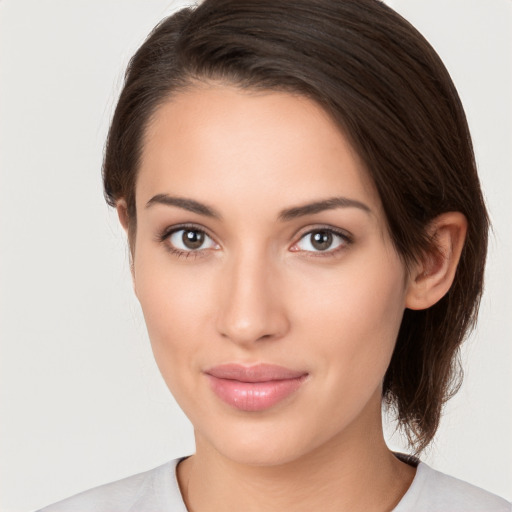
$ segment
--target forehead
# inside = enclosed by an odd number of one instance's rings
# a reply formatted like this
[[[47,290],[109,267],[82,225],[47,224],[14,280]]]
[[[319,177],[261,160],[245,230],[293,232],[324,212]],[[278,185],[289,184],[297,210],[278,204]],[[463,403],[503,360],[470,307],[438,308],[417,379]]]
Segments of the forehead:
[[[247,207],[264,199],[269,209],[276,202],[276,208],[285,204],[294,204],[335,195],[349,195],[354,199],[381,205],[373,183],[356,151],[352,147],[340,128],[320,106],[304,96],[272,91],[258,92],[242,90],[233,86],[211,84],[193,87],[174,96],[157,110],[146,130],[137,187],[137,202],[146,201],[155,194],[164,193],[188,196],[192,193],[196,199],[221,202],[229,198],[232,205],[238,200]]]

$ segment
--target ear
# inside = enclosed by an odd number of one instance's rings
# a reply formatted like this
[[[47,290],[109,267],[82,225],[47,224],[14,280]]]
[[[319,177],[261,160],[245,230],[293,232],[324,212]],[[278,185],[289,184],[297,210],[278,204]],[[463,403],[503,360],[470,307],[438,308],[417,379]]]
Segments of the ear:
[[[135,284],[135,278],[133,258],[133,251],[132,240],[130,240],[129,219],[127,203],[124,199],[119,199],[116,203],[116,208],[118,216],[120,223],[127,235],[128,239],[129,246],[130,268],[134,289],[136,289]]]
[[[128,227],[129,223],[127,203],[124,199],[119,199],[116,203],[116,208],[119,220],[122,226],[126,233],[128,233]]]
[[[428,253],[413,268],[410,273],[405,306],[410,309],[417,310],[427,309],[441,299],[448,291],[452,285],[457,267],[464,244],[467,230],[467,219],[461,212],[448,212],[440,215],[433,220],[427,229],[434,245],[433,250]]]

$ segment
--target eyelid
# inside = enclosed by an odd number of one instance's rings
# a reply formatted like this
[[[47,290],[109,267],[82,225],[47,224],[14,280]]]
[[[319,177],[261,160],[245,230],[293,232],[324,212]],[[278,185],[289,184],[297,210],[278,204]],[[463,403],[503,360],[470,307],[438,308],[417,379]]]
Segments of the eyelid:
[[[156,241],[165,245],[168,250],[178,255],[197,256],[205,251],[211,250],[211,248],[192,250],[182,250],[175,247],[168,243],[169,238],[175,233],[179,231],[186,230],[201,232],[207,237],[211,239],[218,249],[220,245],[204,226],[192,223],[182,223],[168,226],[157,234]]]
[[[158,239],[166,238],[174,232],[181,230],[187,230],[199,231],[204,233],[211,238],[214,239],[214,237],[210,234],[208,229],[201,225],[192,223],[180,223],[178,224],[174,224],[166,227],[160,231],[158,235]]]
[[[315,225],[304,228],[297,233],[294,238],[295,240],[289,250],[291,250],[306,236],[318,231],[327,231],[343,239],[344,241],[343,247],[338,247],[324,251],[308,251],[297,249],[293,252],[307,252],[314,256],[331,255],[345,248],[354,242],[353,235],[346,230],[329,225]]]

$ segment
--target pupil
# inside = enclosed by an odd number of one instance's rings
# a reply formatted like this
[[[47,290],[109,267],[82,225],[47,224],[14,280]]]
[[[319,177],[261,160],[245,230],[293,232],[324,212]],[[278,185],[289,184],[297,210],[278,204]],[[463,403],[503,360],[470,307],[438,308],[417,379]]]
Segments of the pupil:
[[[326,250],[331,246],[332,242],[332,233],[325,231],[318,231],[313,234],[312,239],[312,244],[315,249],[320,250]]]
[[[185,246],[190,249],[196,249],[200,247],[203,243],[204,239],[204,233],[197,231],[184,231],[182,236],[182,240]]]

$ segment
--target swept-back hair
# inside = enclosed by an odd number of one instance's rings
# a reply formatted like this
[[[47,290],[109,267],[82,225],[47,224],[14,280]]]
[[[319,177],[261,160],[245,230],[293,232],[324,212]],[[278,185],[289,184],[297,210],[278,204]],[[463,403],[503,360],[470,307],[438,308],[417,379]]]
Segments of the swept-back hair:
[[[461,211],[469,221],[466,241],[451,290],[437,303],[424,311],[405,311],[393,356],[383,382],[383,399],[393,410],[417,454],[431,441],[438,427],[443,403],[454,393],[460,381],[458,350],[470,327],[474,324],[482,290],[487,244],[488,218],[479,183],[468,126],[458,94],[440,58],[420,33],[398,14],[378,0],[206,0],[197,7],[184,8],[161,22],[131,59],[108,136],[103,167],[105,198],[113,206],[120,197],[127,201],[130,233],[136,230],[135,187],[145,130],[157,108],[171,97],[201,81],[215,81],[251,90],[288,91],[311,98],[329,113],[361,157],[379,193],[393,244],[407,266],[435,249],[435,241],[428,236],[428,225],[439,213]]]

